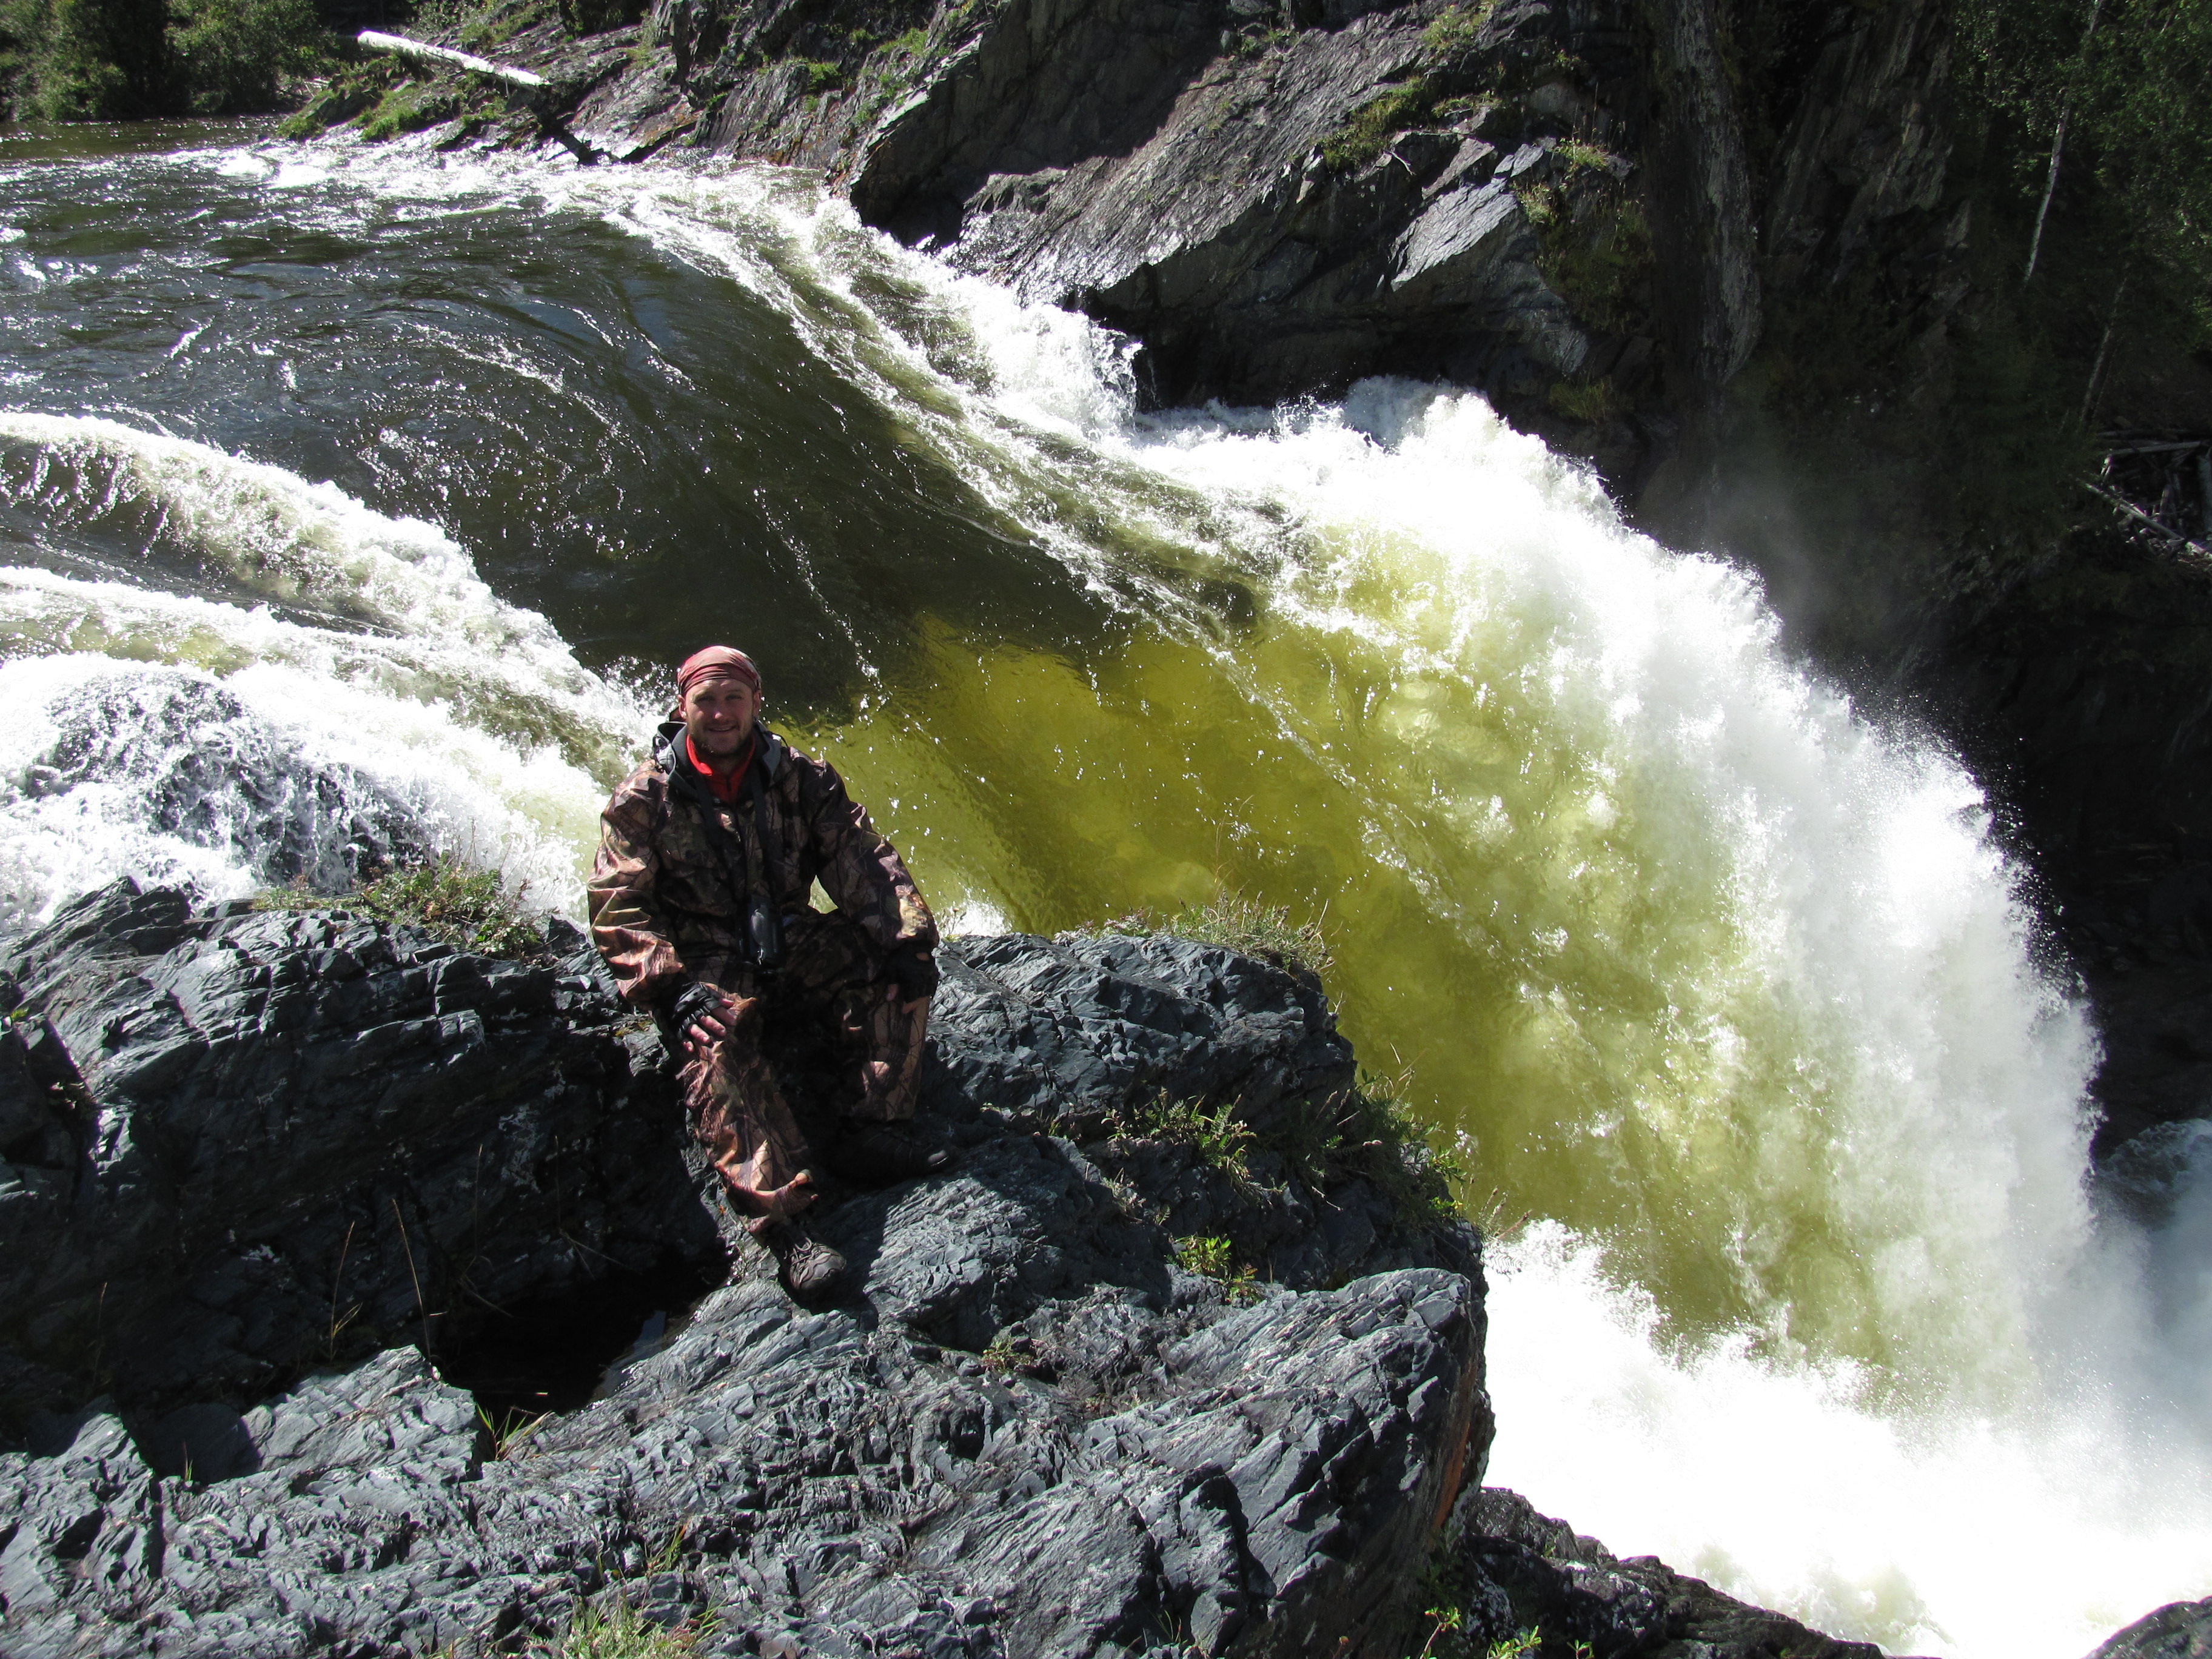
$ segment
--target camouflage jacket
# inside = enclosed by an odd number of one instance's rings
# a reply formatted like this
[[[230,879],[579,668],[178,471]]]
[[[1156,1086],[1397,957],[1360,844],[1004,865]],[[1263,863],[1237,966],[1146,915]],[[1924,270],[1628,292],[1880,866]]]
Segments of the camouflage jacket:
[[[717,802],[691,765],[679,722],[660,726],[652,757],[617,787],[602,814],[601,841],[587,888],[592,935],[626,1000],[648,1010],[694,979],[731,987],[749,960],[743,870],[763,868],[780,915],[804,910],[817,878],[838,908],[884,953],[911,939],[933,949],[939,938],[932,915],[900,857],[854,801],[833,767],[793,750],[763,726],[752,765],[762,769],[768,830],[766,857],[760,860],[750,788],[731,807]],[[744,854],[740,871],[733,871],[723,842],[702,819],[714,813]]]

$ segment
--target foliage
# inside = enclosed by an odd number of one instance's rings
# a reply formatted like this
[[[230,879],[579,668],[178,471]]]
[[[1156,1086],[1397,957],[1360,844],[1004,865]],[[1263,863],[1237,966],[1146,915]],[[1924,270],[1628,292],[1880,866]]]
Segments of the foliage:
[[[1000,1328],[977,1358],[985,1370],[995,1373],[1005,1373],[1013,1369],[1020,1357],[1016,1344],[1018,1334],[1012,1327]]]
[[[0,0],[0,104],[9,118],[59,121],[137,118],[172,112],[174,106],[162,0]]]
[[[1610,421],[1626,411],[1627,405],[1607,378],[1588,383],[1556,382],[1547,391],[1546,403],[1559,413],[1577,422],[1597,424]]]
[[[333,64],[331,37],[321,24],[313,0],[172,0],[167,31],[169,54],[185,83],[191,112],[201,115],[229,115],[269,110],[279,105],[284,84],[325,71]]]
[[[423,130],[451,118],[458,109],[458,101],[449,90],[429,82],[409,82],[392,88],[377,105],[362,116],[358,125],[365,139],[380,143],[408,132]]]
[[[1456,4],[1449,5],[1425,27],[1422,36],[1423,46],[1432,58],[1443,63],[1477,50],[1482,32],[1494,10],[1498,0],[1481,0],[1471,8]]]
[[[532,1413],[516,1407],[505,1409],[496,1419],[481,1403],[477,1408],[477,1419],[492,1443],[492,1456],[496,1462],[518,1458],[529,1438],[555,1414],[550,1412]]]
[[[2060,167],[2082,167],[2118,209],[2126,243],[2100,250],[2107,260],[2139,262],[2202,292],[2212,262],[2212,0],[1962,0],[1958,12],[1960,77],[1972,113],[2020,142],[2008,145],[2014,191],[2039,199],[2049,182],[2051,149],[2060,148]]]
[[[843,83],[845,72],[840,65],[832,62],[799,58],[787,60],[799,71],[802,81],[809,94],[817,94],[836,88]]]
[[[562,25],[570,35],[580,38],[636,23],[645,15],[645,0],[559,0],[559,9]]]
[[[1621,163],[1620,159],[1599,145],[1577,139],[1566,139],[1555,145],[1553,155],[1568,167],[1571,174],[1578,171],[1593,170],[1610,173]]]
[[[1206,1164],[1241,1176],[1253,1138],[1250,1127],[1235,1117],[1233,1106],[1225,1104],[1209,1112],[1200,1100],[1175,1100],[1164,1092],[1131,1111],[1109,1113],[1105,1127],[1109,1133],[1190,1146]]]
[[[1255,1269],[1249,1264],[1237,1261],[1232,1243],[1226,1237],[1191,1236],[1176,1241],[1176,1261],[1185,1270],[1220,1284],[1227,1298],[1233,1303],[1248,1303],[1257,1299],[1260,1292]]]
[[[1626,332],[1645,325],[1655,259],[1650,229],[1637,195],[1611,173],[1613,157],[1595,147],[1566,143],[1553,152],[1568,159],[1568,179],[1564,182],[1516,183],[1516,197],[1538,234],[1540,267],[1547,283],[1585,320],[1601,328]]]
[[[1346,172],[1363,167],[1383,153],[1393,137],[1425,118],[1434,103],[1434,88],[1425,76],[1392,88],[1355,109],[1340,126],[1323,138],[1321,147],[1323,161],[1334,171]]]
[[[489,957],[524,958],[542,955],[547,946],[543,930],[520,907],[527,885],[510,897],[495,871],[474,870],[451,855],[392,870],[340,899],[313,892],[301,883],[258,894],[256,902],[264,908],[300,909],[341,907],[362,910],[383,921],[416,927],[459,948]]]
[[[335,42],[311,0],[0,0],[0,113],[14,118],[61,121],[143,118],[166,115],[246,113],[281,107],[291,83],[325,71],[334,63]]]
[[[1975,274],[1991,306],[1960,366],[1959,397],[1976,405],[1972,432],[1995,451],[1981,471],[2001,475],[2007,488],[1981,490],[1966,512],[1995,508],[2045,541],[2065,520],[2064,479],[2081,476],[2091,458],[2079,439],[2099,424],[2099,380],[2112,356],[2212,346],[2212,0],[1961,0],[1956,59],[1961,173],[1976,195],[1973,246],[1985,263]],[[1958,457],[1940,460],[1945,477],[1965,479]]]
[[[1433,1228],[1463,1218],[1459,1194],[1469,1179],[1458,1149],[1440,1152],[1432,1147],[1415,1114],[1402,1097],[1405,1079],[1387,1079],[1363,1068],[1343,1104],[1340,1118],[1344,1150],[1337,1161],[1343,1172],[1364,1177],[1389,1200],[1403,1222],[1413,1227]]]

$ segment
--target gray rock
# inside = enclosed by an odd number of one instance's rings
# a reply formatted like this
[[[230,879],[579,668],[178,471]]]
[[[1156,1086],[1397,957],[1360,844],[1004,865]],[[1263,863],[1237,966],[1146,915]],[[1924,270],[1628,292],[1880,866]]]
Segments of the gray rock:
[[[1838,1641],[1779,1614],[1741,1602],[1647,1556],[1619,1560],[1595,1539],[1576,1534],[1566,1523],[1540,1514],[1520,1495],[1503,1488],[1469,1488],[1456,1504],[1445,1568],[1449,1591],[1468,1614],[1468,1627],[1480,1641],[1496,1641],[1531,1627],[1540,1628],[1551,1644],[1586,1644],[1595,1659],[1765,1659],[1781,1652],[1805,1659],[1881,1659],[1882,1650],[1872,1644]]]
[[[494,1417],[410,1346],[298,1376],[374,1322],[453,1352],[472,1297],[574,1294],[609,1248],[696,1248],[719,1265],[725,1237],[698,1190],[651,1034],[630,1032],[573,931],[550,963],[495,963],[344,913],[208,912],[120,884],[6,946],[5,970],[53,1021],[9,1030],[9,1152],[44,1152],[52,1124],[76,1137],[65,1167],[10,1166],[21,1242],[0,1283],[23,1449],[0,1456],[0,1648],[14,1654],[410,1654],[557,1635],[586,1598],[618,1595],[664,1625],[714,1613],[720,1652],[1091,1653],[1395,1650],[1410,1587],[1398,1566],[1421,1552],[1488,1447],[1477,1240],[1385,1197],[1374,1167],[1219,1169],[1187,1146],[1113,1136],[1160,1098],[1231,1106],[1255,1133],[1342,1108],[1352,1062],[1314,981],[1216,948],[1170,939],[979,939],[949,946],[925,1093],[929,1120],[963,1148],[954,1171],[836,1204],[820,1224],[854,1262],[857,1293],[824,1312],[796,1309],[740,1234],[735,1279],[672,1322],[656,1321],[582,1409],[524,1423]],[[1203,1224],[1252,1244],[1294,1228],[1334,1242],[1278,1255],[1270,1282],[1209,1280],[1180,1264],[1174,1226]],[[37,1409],[98,1378],[113,1395],[67,1416]],[[1316,1205],[1357,1224],[1313,1230]],[[241,1411],[264,1379],[297,1379]],[[1057,1130],[1092,1136],[1097,1163]]]
[[[343,912],[193,912],[179,896],[124,884],[78,901],[47,926],[0,946],[0,972],[43,1012],[0,1034],[0,1413],[62,1408],[103,1390],[144,1423],[218,1395],[248,1401],[301,1371],[404,1339],[449,1357],[499,1336],[520,1308],[675,1267],[719,1280],[733,1231],[685,1137],[658,1036],[624,1010],[582,937],[556,923],[554,957],[537,963],[484,960],[413,932]],[[962,1182],[997,1182],[991,1226],[913,1256],[896,1290],[975,1347],[1041,1299],[1095,1283],[1164,1288],[1158,1230],[1072,1256],[1041,1219],[1086,1182],[1031,1149],[1032,1130],[1097,1137],[1109,1121],[1158,1097],[1228,1104],[1260,1129],[1343,1093],[1353,1064],[1315,983],[1181,939],[975,940],[948,951],[923,1092],[928,1117],[981,1148]],[[1332,1248],[1279,1263],[1285,1283],[1340,1279],[1395,1228],[1390,1205],[1350,1173]],[[1189,1152],[1147,1149],[1148,1169],[1203,1201],[1168,1204],[1190,1232],[1261,1209],[1204,1197],[1208,1178]],[[210,1420],[146,1429],[166,1469],[198,1435],[198,1455],[228,1462]],[[854,1230],[883,1224],[884,1200],[870,1200],[836,1224],[861,1260],[873,1255]],[[1310,1219],[1310,1200],[1283,1182],[1274,1200],[1277,1232]],[[1401,1247],[1394,1265],[1443,1259]]]
[[[406,1349],[318,1378],[246,1416],[259,1469],[210,1485],[156,1479],[112,1414],[91,1413],[58,1454],[0,1459],[8,1652],[185,1655],[417,1652],[558,1632],[583,1597],[619,1595],[672,1623],[713,1609],[720,1651],[1115,1654],[1186,1644],[1213,1652],[1395,1651],[1410,1584],[1398,1567],[1419,1553],[1488,1445],[1480,1289],[1465,1276],[1431,1269],[1370,1277],[1340,1291],[1279,1295],[1241,1310],[1104,1296],[1048,1306],[1063,1355],[1110,1354],[1111,1395],[1072,1370],[1051,1383],[993,1368],[965,1376],[872,1285],[865,1306],[807,1313],[757,1277],[711,1295],[665,1346],[612,1376],[603,1399],[490,1456],[471,1401]],[[896,1258],[927,1211],[910,1205],[890,1214],[884,1255]],[[948,1190],[942,1208],[957,1218],[967,1200]]]
[[[464,957],[424,935],[343,913],[192,913],[177,893],[141,892],[127,881],[69,906],[49,925],[0,946],[0,969],[51,1021],[0,1036],[0,1095],[20,1118],[26,1066],[53,1079],[31,1103],[48,1121],[34,1149],[22,1138],[0,1150],[0,1419],[108,1391],[132,1412],[155,1412],[227,1391],[250,1399],[309,1364],[366,1352],[404,1336],[450,1351],[517,1305],[677,1256],[703,1262],[717,1255],[717,1231],[684,1158],[658,1048],[625,1042],[625,1019],[595,959],[571,928],[563,958],[532,964]]]
[[[2097,1648],[2087,1659],[2203,1659],[2212,1655],[2212,1597],[2200,1601],[2168,1603],[2115,1634]]]

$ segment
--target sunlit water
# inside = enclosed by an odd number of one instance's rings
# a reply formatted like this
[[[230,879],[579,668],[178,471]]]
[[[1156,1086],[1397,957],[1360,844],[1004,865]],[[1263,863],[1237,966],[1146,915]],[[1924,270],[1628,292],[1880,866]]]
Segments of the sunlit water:
[[[2179,1173],[2174,1218],[2152,1234],[2090,1207],[2082,1101],[2094,1037],[2033,951],[2034,922],[1966,774],[1925,741],[1876,729],[1784,659],[1757,589],[1724,565],[1666,552],[1623,528],[1595,487],[1465,394],[1374,381],[1339,405],[1138,417],[1120,342],[890,246],[792,178],[446,161],[421,149],[305,149],[206,131],[0,143],[0,918],[21,922],[124,871],[228,896],[298,876],[335,887],[365,858],[452,849],[573,912],[599,805],[659,710],[666,661],[711,637],[754,650],[784,727],[843,768],[940,905],[967,923],[1050,930],[1237,890],[1324,915],[1346,1030],[1468,1152],[1485,1209],[1535,1217],[1493,1250],[1492,1371],[1501,1425],[1491,1475],[1584,1530],[1893,1650],[2066,1659],[2164,1600],[2212,1593],[2205,1439],[2212,1188]]]

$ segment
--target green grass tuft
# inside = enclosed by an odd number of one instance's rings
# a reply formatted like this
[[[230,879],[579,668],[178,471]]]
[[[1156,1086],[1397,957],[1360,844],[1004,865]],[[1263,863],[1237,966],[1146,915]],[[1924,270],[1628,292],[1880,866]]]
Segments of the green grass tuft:
[[[712,1632],[712,1618],[667,1629],[645,1619],[629,1605],[618,1589],[599,1601],[580,1604],[567,1632],[550,1651],[550,1659],[685,1659],[696,1652],[700,1641]]]
[[[1386,92],[1354,110],[1340,126],[1323,138],[1321,147],[1323,161],[1333,172],[1352,172],[1381,155],[1396,134],[1416,125],[1429,113],[1435,96],[1429,79],[1421,77]]]
[[[1109,923],[1107,931],[1142,935],[1158,934],[1214,945],[1271,963],[1287,970],[1320,976],[1334,965],[1318,921],[1292,922],[1288,907],[1272,906],[1232,891],[1206,904],[1187,907],[1169,917],[1145,909]]]
[[[1234,1117],[1234,1106],[1224,1104],[1209,1111],[1200,1100],[1175,1100],[1162,1092],[1151,1101],[1131,1110],[1109,1112],[1103,1127],[1108,1136],[1163,1141],[1191,1146],[1205,1164],[1242,1179],[1246,1174],[1245,1160],[1253,1145],[1253,1133],[1249,1126]]]
[[[1474,50],[1495,7],[1496,0],[1481,0],[1474,6],[1450,5],[1427,25],[1422,33],[1423,45],[1433,58],[1447,62]]]
[[[547,948],[543,927],[520,908],[526,887],[510,897],[495,871],[474,870],[447,854],[431,861],[393,869],[343,897],[318,894],[301,884],[266,890],[255,897],[258,908],[294,910],[337,908],[362,910],[386,921],[419,927],[456,947],[485,956],[520,959],[542,956]]]
[[[1574,421],[1596,425],[1612,420],[1625,410],[1626,405],[1608,378],[1590,383],[1556,382],[1547,392],[1546,401],[1552,409]]]
[[[1363,1070],[1343,1104],[1340,1118],[1344,1151],[1333,1161],[1343,1172],[1364,1177],[1385,1195],[1406,1225],[1422,1230],[1437,1228],[1465,1218],[1461,1196],[1469,1177],[1459,1148],[1442,1152],[1433,1147],[1411,1107],[1402,1099],[1403,1079],[1392,1079]]]

